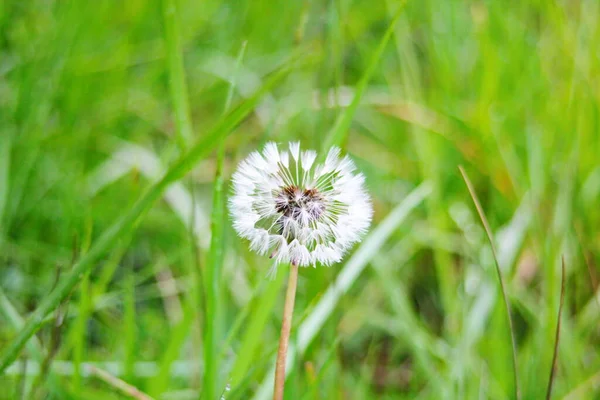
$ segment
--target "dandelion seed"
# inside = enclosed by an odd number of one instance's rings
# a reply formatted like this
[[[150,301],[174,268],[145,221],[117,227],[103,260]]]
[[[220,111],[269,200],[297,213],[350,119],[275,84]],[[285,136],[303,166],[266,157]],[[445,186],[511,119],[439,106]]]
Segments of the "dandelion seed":
[[[341,260],[350,247],[361,239],[368,228],[372,217],[372,206],[364,185],[364,176],[356,171],[355,165],[348,156],[341,157],[339,148],[331,148],[323,164],[314,164],[318,154],[313,150],[301,151],[299,142],[289,143],[289,150],[280,150],[274,142],[265,145],[262,153],[254,152],[241,162],[233,176],[233,195],[228,202],[235,229],[240,236],[250,241],[250,248],[262,255],[268,255],[277,263],[293,263],[299,266],[314,266],[318,263],[328,266]]]

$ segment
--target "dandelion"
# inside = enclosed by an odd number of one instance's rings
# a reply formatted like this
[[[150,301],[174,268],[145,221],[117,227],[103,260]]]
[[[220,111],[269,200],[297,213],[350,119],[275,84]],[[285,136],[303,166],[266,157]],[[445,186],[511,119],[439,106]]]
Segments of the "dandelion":
[[[270,256],[278,263],[289,263],[304,267],[319,264],[329,266],[339,261],[352,245],[359,241],[369,226],[372,214],[372,205],[364,187],[364,176],[356,171],[355,165],[348,156],[341,157],[340,148],[332,148],[323,163],[316,164],[317,153],[312,150],[301,151],[299,143],[290,143],[288,148],[280,151],[275,143],[269,142],[261,153],[254,152],[241,162],[233,177],[233,195],[230,199],[230,209],[235,229],[240,236],[250,241],[250,248],[260,254]]]
[[[348,156],[341,157],[340,148],[334,147],[329,151],[323,163],[317,163],[317,153],[312,150],[301,151],[299,143],[290,143],[288,149],[280,150],[275,143],[269,142],[261,153],[254,152],[241,162],[233,176],[233,194],[229,202],[230,210],[235,229],[240,236],[250,241],[250,248],[262,255],[268,255],[275,260],[275,266],[280,263],[289,263],[291,267],[286,295],[275,371],[274,400],[282,400],[285,378],[285,365],[290,333],[299,266],[331,265],[340,261],[353,244],[359,241],[369,226],[372,215],[372,206],[364,185],[364,176],[356,171],[355,165]]]

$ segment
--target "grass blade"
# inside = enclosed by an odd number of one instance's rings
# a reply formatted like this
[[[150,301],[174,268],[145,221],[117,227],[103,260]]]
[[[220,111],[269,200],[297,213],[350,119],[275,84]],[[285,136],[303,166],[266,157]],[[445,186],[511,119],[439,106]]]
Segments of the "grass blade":
[[[7,297],[0,286],[0,312],[4,317],[15,329],[21,329],[24,323],[24,321],[21,316]],[[34,336],[27,344],[27,349],[33,358],[40,360],[44,358],[44,351],[38,338]]]
[[[406,1],[402,1],[388,28],[382,38],[370,59],[367,67],[365,71],[357,85],[352,102],[343,112],[338,118],[334,126],[323,143],[323,154],[327,154],[327,151],[333,146],[341,146],[346,137],[354,115],[364,92],[372,76],[376,69],[378,63],[394,30],[395,25],[403,11]]]
[[[554,347],[553,356],[552,361],[546,396],[546,400],[551,400],[552,388],[555,376],[560,336],[561,320],[562,313],[564,301],[565,291],[565,268],[564,255],[561,261],[561,287],[559,308],[558,313]]]
[[[197,305],[195,293],[190,293],[184,306],[183,314],[183,318],[171,329],[169,341],[164,352],[163,352],[158,374],[152,379],[149,391],[151,395],[157,397],[161,396],[168,386],[171,375],[172,366],[179,355],[182,346],[194,320],[195,310]]]
[[[206,271],[205,287],[206,311],[205,321],[210,321],[210,324],[205,324],[204,347],[204,373],[202,398],[209,399],[216,398],[216,387],[221,384],[217,373],[220,369],[219,364],[218,349],[220,342],[217,338],[221,336],[222,331],[221,314],[220,310],[224,307],[219,288],[220,284],[224,250],[224,238],[225,212],[223,167],[225,151],[224,139],[225,135],[220,138],[217,152],[216,173],[214,186],[211,219],[211,240]],[[245,52],[246,45],[245,41],[238,55],[235,72],[230,81],[231,82],[224,108],[224,115],[228,110],[232,101],[237,71]]]
[[[149,396],[141,391],[136,387],[112,375],[106,371],[97,367],[93,366],[87,366],[88,370],[91,375],[95,376],[109,385],[118,391],[132,398],[139,400],[154,400]]]
[[[562,400],[577,400],[584,399],[586,395],[594,396],[597,387],[600,385],[600,371],[597,371],[571,390],[568,394],[563,397]]]
[[[248,319],[248,324],[241,342],[240,349],[230,375],[232,387],[238,386],[243,380],[244,376],[248,373],[255,358],[257,349],[262,340],[261,337],[265,327],[269,321],[276,303],[280,289],[283,284],[285,275],[283,267],[277,271],[277,275],[273,281],[266,283],[265,291],[255,297],[252,317]]]
[[[1,241],[5,229],[4,224],[5,219],[4,214],[8,200],[9,186],[10,163],[11,159],[10,155],[11,143],[11,135],[3,132],[0,136],[0,239]]]
[[[87,324],[90,313],[90,297],[88,296],[90,285],[90,279],[88,274],[85,274],[81,281],[78,307],[79,313],[73,326],[71,334],[69,335],[73,344],[73,360],[75,368],[72,382],[75,393],[81,393],[81,369],[80,367],[84,359],[85,347],[87,332]]]
[[[161,178],[167,169],[156,154],[141,146],[125,141],[114,139],[118,149],[113,152],[111,157],[94,170],[88,177],[89,195],[94,196],[105,187],[114,183],[123,176],[133,171],[139,171],[148,181],[153,182]],[[210,243],[209,218],[199,204],[192,202],[191,191],[186,188],[183,182],[174,182],[165,191],[162,197],[185,226],[192,230],[201,249],[208,249]]]
[[[181,148],[186,149],[192,138],[193,132],[190,115],[187,90],[181,45],[180,30],[177,6],[175,0],[163,0],[162,3],[166,45],[171,97],[171,100],[174,107],[177,136]]]
[[[133,380],[135,358],[137,353],[137,340],[138,334],[136,326],[136,321],[135,276],[133,270],[128,270],[125,281],[123,297],[124,308],[123,317],[123,332],[124,344],[125,362],[124,375],[126,380]]]
[[[517,363],[517,355],[516,342],[514,332],[514,328],[511,313],[510,305],[503,280],[499,262],[491,230],[472,184],[462,166],[458,166],[460,171],[468,189],[470,195],[475,206],[485,231],[490,244],[495,264],[501,291],[506,310],[509,325],[511,341],[514,378],[514,399],[520,399],[518,380]]]
[[[593,272],[593,267],[588,252],[584,246],[583,235],[580,230],[579,226],[575,226],[574,230],[576,234],[582,254],[581,255],[583,259],[586,266],[589,279],[593,295],[593,298],[598,306],[598,310],[600,310],[600,300],[596,294],[598,291],[598,284],[596,280],[595,275]]]
[[[0,313],[12,326],[16,330],[20,329],[24,324],[24,320],[6,296],[1,287],[0,288]],[[39,362],[40,377],[43,370],[43,365],[46,361],[45,359],[47,356],[45,351],[37,337],[33,337],[27,343],[27,349],[32,357]],[[56,374],[50,368],[47,373],[46,385],[50,392],[57,396],[68,397],[68,394],[62,386]]]
[[[228,133],[250,113],[258,102],[268,91],[272,87],[286,75],[289,69],[284,67],[272,76],[256,94],[244,102],[221,120],[205,135],[204,139],[195,144],[188,153],[183,155],[173,164],[162,178],[151,186],[139,199],[130,210],[115,221],[98,239],[90,249],[73,267],[69,274],[63,278],[59,284],[41,303],[28,319],[20,332],[8,345],[0,355],[0,374],[15,360],[19,352],[27,342],[41,327],[47,314],[56,308],[85,274],[91,270],[97,260],[111,248],[123,234],[133,229],[138,219],[154,204],[169,185],[184,176],[197,162],[208,154],[215,146],[221,136]]]

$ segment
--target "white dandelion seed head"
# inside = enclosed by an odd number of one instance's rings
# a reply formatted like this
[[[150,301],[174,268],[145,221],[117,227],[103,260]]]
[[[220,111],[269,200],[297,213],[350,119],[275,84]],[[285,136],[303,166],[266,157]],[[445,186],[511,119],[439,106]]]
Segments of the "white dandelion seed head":
[[[301,151],[299,142],[290,143],[287,149],[280,150],[274,142],[266,143],[262,153],[254,152],[241,162],[232,179],[233,193],[228,202],[235,230],[243,238],[249,240],[251,249],[262,255],[268,255],[278,263],[290,262],[302,266],[314,266],[318,263],[328,266],[340,261],[353,244],[359,242],[369,227],[373,211],[370,199],[365,189],[365,179],[348,156],[342,157],[340,149],[335,147],[330,150],[323,164],[315,164],[318,154],[312,150]]]

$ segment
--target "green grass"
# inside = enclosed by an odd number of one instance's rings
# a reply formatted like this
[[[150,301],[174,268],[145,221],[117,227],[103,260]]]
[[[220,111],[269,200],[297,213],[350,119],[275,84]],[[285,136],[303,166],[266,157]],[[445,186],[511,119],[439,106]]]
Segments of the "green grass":
[[[233,231],[226,207],[230,177],[239,160],[268,141],[300,140],[305,147],[321,150],[340,144],[364,173],[376,210],[370,233],[338,266],[300,270],[286,391],[286,399],[448,399],[515,398],[515,383],[510,329],[491,247],[458,166],[465,167],[490,227],[512,317],[520,399],[545,398],[553,359],[561,285],[561,256],[565,258],[565,293],[552,399],[591,399],[600,396],[600,296],[598,292],[600,253],[600,99],[598,95],[600,6],[596,1],[531,1],[510,5],[498,0],[464,2],[410,1],[256,2],[242,1],[58,2],[0,1],[0,375],[1,399],[127,399],[115,385],[90,375],[90,362],[156,399],[268,399],[283,305],[285,267],[269,280],[270,259],[253,255]]]

